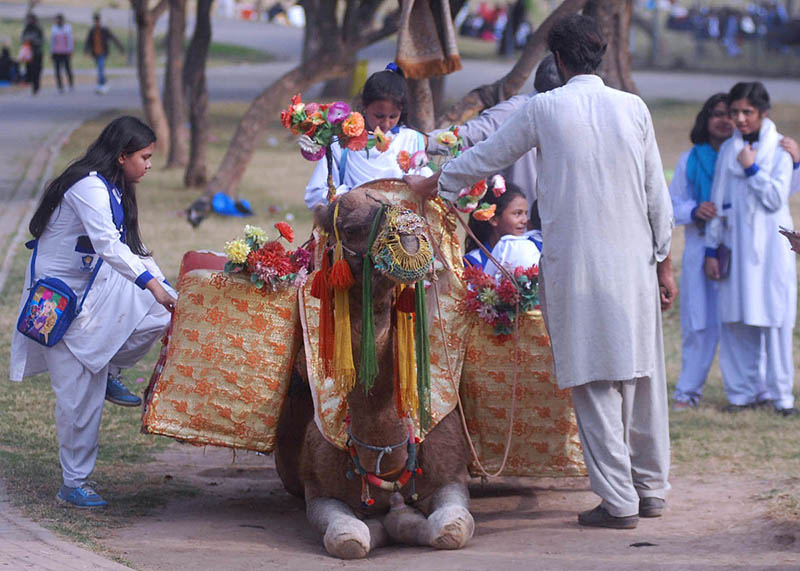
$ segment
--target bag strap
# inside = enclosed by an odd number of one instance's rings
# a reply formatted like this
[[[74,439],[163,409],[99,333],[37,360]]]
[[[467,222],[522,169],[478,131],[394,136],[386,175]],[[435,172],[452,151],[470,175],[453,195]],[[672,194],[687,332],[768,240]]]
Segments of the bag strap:
[[[99,257],[98,261],[92,273],[88,284],[81,299],[79,306],[76,309],[76,316],[81,312],[86,298],[103,263],[103,259]],[[34,285],[35,265],[35,260],[37,255],[39,238],[28,242],[27,241],[26,247],[34,249],[31,258],[30,275],[31,277],[30,284],[31,289]]]
[[[348,148],[345,147],[340,150],[342,150],[341,157],[339,165],[339,183],[340,185],[344,184],[344,178],[346,170],[348,154]]]

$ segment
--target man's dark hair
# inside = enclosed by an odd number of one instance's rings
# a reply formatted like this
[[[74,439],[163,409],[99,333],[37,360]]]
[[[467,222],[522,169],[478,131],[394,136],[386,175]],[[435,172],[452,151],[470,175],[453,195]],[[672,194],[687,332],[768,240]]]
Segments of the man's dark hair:
[[[576,14],[563,18],[555,23],[548,34],[547,41],[548,49],[559,56],[567,70],[576,74],[583,74],[594,73],[599,66],[606,51],[607,43],[595,20],[587,16]]]
[[[534,88],[540,94],[564,85],[559,75],[554,55],[550,53],[541,60],[536,70],[534,80]]]
[[[710,142],[710,134],[708,128],[708,123],[712,115],[714,108],[720,103],[727,103],[727,94],[723,93],[716,93],[707,100],[696,117],[695,123],[690,134],[690,140],[694,145]]]
[[[764,112],[770,109],[770,97],[764,85],[759,81],[753,82],[740,82],[734,85],[728,94],[727,99],[728,105],[739,99],[747,99],[750,104],[761,112]]]

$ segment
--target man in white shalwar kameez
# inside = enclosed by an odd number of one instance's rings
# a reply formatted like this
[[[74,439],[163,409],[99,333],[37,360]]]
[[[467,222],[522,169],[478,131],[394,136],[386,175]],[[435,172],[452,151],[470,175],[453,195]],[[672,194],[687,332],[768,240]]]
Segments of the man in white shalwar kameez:
[[[566,85],[535,97],[491,137],[444,166],[438,181],[438,193],[452,201],[461,189],[505,167],[533,147],[538,148],[538,197],[545,247],[542,253],[540,279],[545,316],[552,342],[558,386],[572,389],[572,397],[592,489],[603,499],[601,505],[578,515],[582,525],[618,528],[635,528],[639,517],[660,517],[668,486],[669,453],[668,412],[660,310],[670,306],[677,292],[668,255],[674,218],[649,111],[640,97],[606,87],[595,74],[605,51],[605,41],[593,19],[578,14],[556,23],[547,38]],[[419,194],[430,193],[436,178],[408,181]]]
[[[793,225],[788,203],[793,169],[792,156],[780,146],[781,137],[774,124],[766,115],[769,105],[769,94],[760,82],[735,84],[728,96],[729,111],[736,127],[734,134],[720,149],[716,165],[711,197],[717,208],[717,216],[708,223],[706,235],[706,272],[711,279],[719,279],[718,309],[722,323],[720,341],[720,363],[725,391],[730,404],[725,410],[733,412],[756,404],[761,387],[759,368],[762,342],[766,349],[766,388],[777,412],[787,416],[797,414],[793,394],[794,366],[792,354],[792,335],[796,314],[796,260],[779,233],[781,227],[792,229]],[[729,275],[720,279],[719,247],[723,243],[730,251]]]

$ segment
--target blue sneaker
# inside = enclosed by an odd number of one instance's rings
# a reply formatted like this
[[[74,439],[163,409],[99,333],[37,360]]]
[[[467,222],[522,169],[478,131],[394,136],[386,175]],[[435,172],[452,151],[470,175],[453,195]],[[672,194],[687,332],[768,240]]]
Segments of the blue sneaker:
[[[141,398],[131,393],[125,385],[116,376],[108,375],[105,399],[113,403],[121,406],[132,407],[140,406],[142,402]]]
[[[75,488],[62,485],[58,493],[56,499],[61,503],[69,507],[81,509],[103,508],[109,504],[100,496],[87,483],[81,486]]]

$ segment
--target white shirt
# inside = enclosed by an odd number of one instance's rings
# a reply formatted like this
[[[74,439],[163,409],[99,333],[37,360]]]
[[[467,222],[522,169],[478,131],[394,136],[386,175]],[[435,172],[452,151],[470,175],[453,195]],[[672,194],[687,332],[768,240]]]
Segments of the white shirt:
[[[357,151],[347,150],[344,173],[341,172],[342,164],[342,150],[338,142],[332,142],[331,149],[333,161],[333,182],[336,187],[336,195],[342,194],[356,187],[371,181],[386,178],[402,178],[405,174],[397,163],[398,154],[404,149],[411,154],[419,150],[424,150],[424,138],[420,132],[401,126],[397,134],[388,134],[392,139],[389,148],[382,153],[376,149]],[[309,209],[318,204],[327,204],[328,185],[327,181],[328,171],[326,158],[319,160],[305,191],[305,203]],[[418,173],[423,176],[430,176],[433,172],[426,166]]]
[[[103,368],[127,339],[155,301],[151,293],[142,288],[153,276],[163,281],[164,277],[154,260],[137,256],[120,239],[120,234],[113,221],[109,194],[104,183],[96,176],[86,176],[68,189],[39,239],[33,281],[48,276],[62,279],[81,299],[99,258],[103,258],[103,263],[87,296],[82,310],[72,323],[62,341],[82,364],[95,373]],[[39,352],[48,350],[15,330],[12,337],[10,378],[15,381],[47,370]],[[87,235],[95,254],[78,251],[78,239]],[[31,280],[29,263],[20,303],[20,311],[28,296]],[[121,196],[116,192],[113,199],[121,203]]]
[[[540,279],[545,287],[545,304],[559,387],[566,388],[594,381],[625,380],[654,375],[663,356],[656,264],[669,253],[672,228],[672,209],[649,111],[640,97],[606,87],[597,75],[581,75],[571,78],[565,86],[534,96],[492,136],[445,165],[439,180],[439,192],[443,197],[453,201],[461,189],[508,166],[533,147],[537,147],[538,199],[544,244],[540,267]]]

